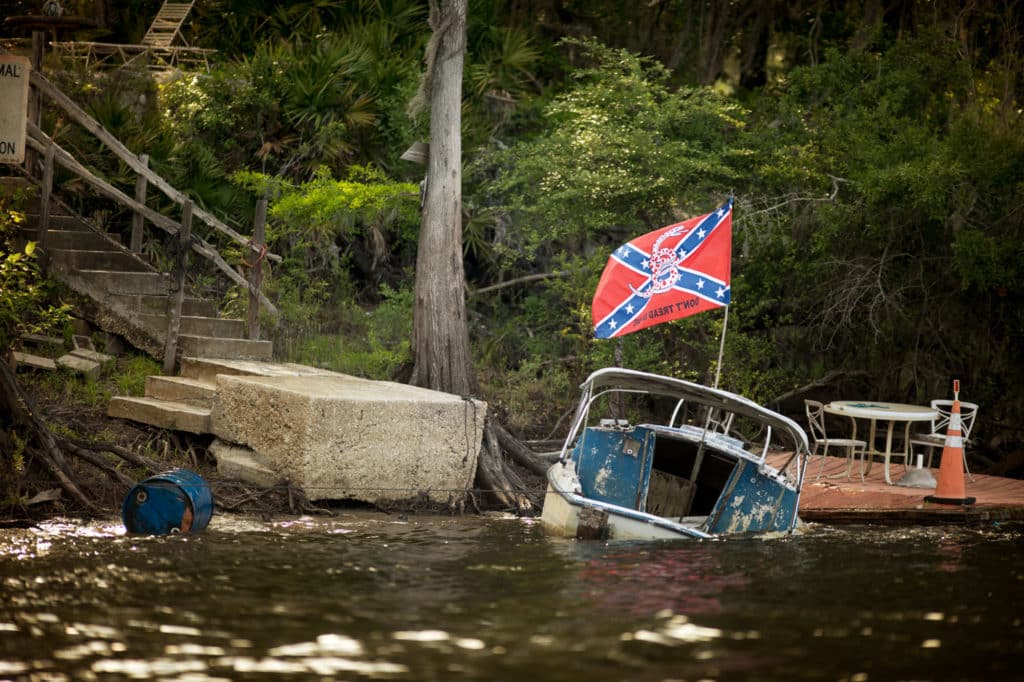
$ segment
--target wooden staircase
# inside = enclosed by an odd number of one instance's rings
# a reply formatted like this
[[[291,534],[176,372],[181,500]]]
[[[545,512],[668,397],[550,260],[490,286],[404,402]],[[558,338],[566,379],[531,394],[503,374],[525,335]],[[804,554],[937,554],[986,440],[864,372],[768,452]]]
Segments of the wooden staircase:
[[[57,200],[50,200],[49,229],[45,236],[48,275],[66,284],[72,293],[75,313],[103,331],[120,336],[133,346],[158,359],[163,359],[167,344],[168,318],[172,303],[172,280],[120,243],[116,237],[100,231]],[[218,316],[216,302],[187,294],[182,301],[176,360],[186,357],[266,360],[273,354],[271,341],[247,339],[245,321]],[[22,243],[39,239],[38,226],[41,205],[37,195],[26,207],[26,222],[21,225],[19,239]],[[31,183],[21,178],[3,178],[0,184],[6,192],[31,188]]]

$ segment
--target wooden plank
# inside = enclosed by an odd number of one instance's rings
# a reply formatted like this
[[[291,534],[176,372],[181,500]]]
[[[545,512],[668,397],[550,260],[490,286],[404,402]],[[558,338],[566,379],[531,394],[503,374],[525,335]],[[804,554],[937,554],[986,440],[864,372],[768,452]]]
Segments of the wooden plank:
[[[811,460],[801,495],[799,516],[804,520],[831,523],[892,523],[915,524],[970,523],[1003,520],[1024,520],[1024,481],[976,473],[974,484],[965,478],[965,495],[977,498],[974,504],[966,506],[927,503],[924,498],[933,493],[933,489],[908,487],[885,484],[882,466],[874,466],[861,482],[859,462],[854,465],[852,476],[846,478],[846,457],[819,458]],[[789,454],[783,453],[769,456],[769,465],[776,466]],[[893,479],[897,481],[904,475],[904,467],[893,466]],[[935,479],[938,475],[938,469],[929,470]],[[823,472],[820,479],[817,474],[823,463]]]

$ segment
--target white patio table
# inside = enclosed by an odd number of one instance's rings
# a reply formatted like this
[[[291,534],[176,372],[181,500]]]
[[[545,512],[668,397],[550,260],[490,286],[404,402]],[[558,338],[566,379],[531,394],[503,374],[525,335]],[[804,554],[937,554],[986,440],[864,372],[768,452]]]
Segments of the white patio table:
[[[898,454],[904,457],[904,464],[909,468],[909,432],[912,423],[930,421],[938,417],[937,411],[931,407],[908,404],[876,401],[850,400],[837,400],[823,406],[826,413],[850,417],[853,427],[852,438],[856,439],[857,419],[869,419],[869,436],[867,440],[867,456],[879,455],[884,457],[884,477],[887,484],[893,485],[890,475],[889,462],[893,454]],[[898,453],[892,452],[894,427],[897,422],[905,422],[903,437],[903,451]],[[885,450],[880,452],[876,446],[877,425],[879,421],[887,422]],[[864,473],[869,473],[873,459],[869,458]]]

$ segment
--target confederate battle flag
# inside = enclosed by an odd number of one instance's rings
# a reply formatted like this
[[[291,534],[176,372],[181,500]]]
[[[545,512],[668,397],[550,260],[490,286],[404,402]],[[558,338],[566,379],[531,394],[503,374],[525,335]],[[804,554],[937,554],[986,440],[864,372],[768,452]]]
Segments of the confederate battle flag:
[[[621,246],[610,256],[597,287],[592,304],[592,318],[597,339],[619,337],[651,326],[730,304],[732,197],[715,212],[650,232]]]

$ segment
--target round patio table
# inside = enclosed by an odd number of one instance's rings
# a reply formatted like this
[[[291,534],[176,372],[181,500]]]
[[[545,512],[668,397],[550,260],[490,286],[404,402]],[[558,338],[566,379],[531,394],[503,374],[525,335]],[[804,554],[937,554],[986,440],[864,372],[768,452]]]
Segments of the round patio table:
[[[884,457],[884,477],[887,484],[892,485],[889,468],[890,459],[893,455],[902,456],[905,467],[909,467],[909,433],[911,424],[915,422],[928,422],[938,418],[938,412],[931,407],[908,404],[877,401],[849,400],[837,400],[824,405],[824,412],[849,417],[853,425],[852,438],[856,439],[857,419],[869,420],[869,435],[867,443],[867,454],[871,456],[878,455]],[[906,422],[903,433],[903,451],[892,453],[894,429],[897,422]],[[882,452],[876,448],[877,425],[879,421],[887,422],[885,448]],[[869,473],[873,459],[869,458],[864,473]]]

